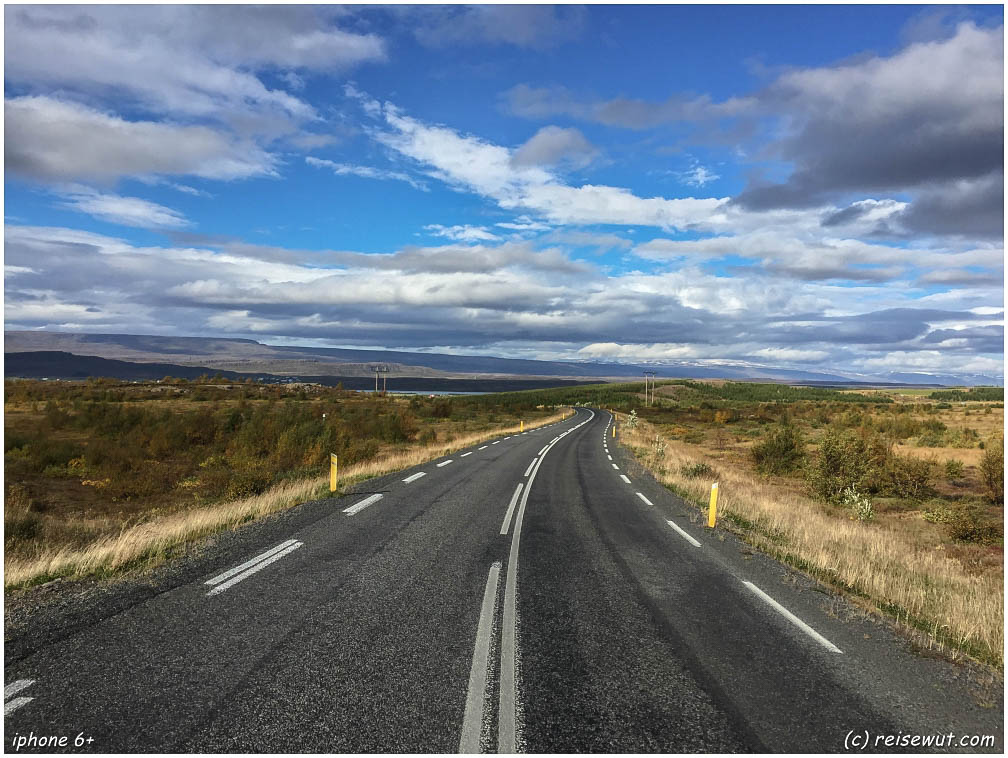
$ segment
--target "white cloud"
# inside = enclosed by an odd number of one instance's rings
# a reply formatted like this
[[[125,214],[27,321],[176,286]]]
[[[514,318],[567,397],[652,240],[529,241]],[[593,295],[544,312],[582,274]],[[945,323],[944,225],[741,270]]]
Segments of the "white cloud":
[[[424,225],[424,229],[435,236],[445,237],[453,240],[469,242],[492,241],[500,239],[499,236],[492,233],[486,227],[482,227],[469,225],[456,225],[448,227],[438,224]]]
[[[624,188],[588,185],[573,187],[564,184],[552,173],[536,166],[515,166],[512,160],[512,151],[473,136],[466,136],[446,127],[428,125],[404,115],[394,106],[386,104],[383,109],[384,119],[393,131],[377,131],[373,134],[379,142],[424,166],[429,174],[457,188],[472,191],[494,200],[504,209],[534,211],[555,224],[613,224],[654,226],[666,229],[685,228],[718,222],[728,198],[641,198]]]
[[[20,85],[67,88],[95,96],[105,96],[110,88],[153,112],[219,117],[256,128],[276,129],[275,118],[313,118],[315,110],[306,103],[282,90],[268,89],[252,71],[267,68],[337,71],[365,62],[385,59],[385,43],[376,36],[355,34],[334,27],[325,8],[282,6],[181,6],[147,7],[121,6],[21,6],[5,8],[5,77]]]
[[[525,215],[517,216],[512,222],[497,222],[495,226],[506,229],[519,232],[530,232],[545,231],[552,228],[550,225],[534,220]]]
[[[86,187],[73,187],[65,190],[62,194],[65,199],[64,206],[92,216],[100,220],[123,225],[147,229],[166,228],[178,228],[188,226],[189,222],[183,215],[167,207],[138,198],[101,193]]]
[[[210,179],[231,179],[273,174],[275,162],[271,156],[253,144],[242,141],[226,133],[204,126],[191,126],[149,121],[130,121],[77,104],[43,96],[25,96],[5,100],[5,163],[8,171],[35,179],[61,181],[85,179],[112,180],[125,176],[142,176],[155,174],[199,176]]]
[[[309,165],[319,168],[327,168],[337,175],[351,175],[369,179],[402,181],[422,191],[429,191],[428,186],[405,173],[401,172],[371,167],[339,163],[330,160],[322,159],[311,156],[307,156],[304,161]]]
[[[701,187],[720,178],[720,176],[709,169],[699,164],[695,164],[687,171],[677,173],[678,178],[686,184],[696,187]]]

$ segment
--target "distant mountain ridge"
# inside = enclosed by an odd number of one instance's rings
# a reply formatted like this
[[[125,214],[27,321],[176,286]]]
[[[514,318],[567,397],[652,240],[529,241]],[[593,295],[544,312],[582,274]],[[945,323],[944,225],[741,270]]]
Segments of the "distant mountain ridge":
[[[339,385],[348,390],[370,390],[374,388],[373,376],[352,376],[334,375],[289,377],[259,372],[245,373],[176,364],[130,362],[91,356],[82,356],[60,351],[5,352],[5,376],[22,378],[81,380],[96,377],[105,377],[130,381],[151,381],[169,377],[192,380],[205,376],[217,376],[238,382],[248,379],[273,383],[304,382],[333,386]],[[456,378],[412,376],[398,378],[388,385],[388,391],[435,392],[501,392],[580,385],[588,382],[567,379],[503,378]]]
[[[634,364],[581,361],[552,361],[399,351],[266,345],[248,338],[176,337],[152,335],[63,333],[44,331],[5,331],[5,353],[20,352],[55,351],[137,363],[167,363],[180,366],[193,366],[208,370],[247,374],[371,376],[372,364],[387,364],[390,377],[464,378],[491,377],[545,377],[579,379],[625,379],[641,377],[644,371],[653,371],[658,378],[734,379],[797,382],[885,382],[952,385],[1003,384],[1001,377],[979,376],[934,376],[926,374],[898,374],[867,376],[808,371],[750,365],[669,363]]]

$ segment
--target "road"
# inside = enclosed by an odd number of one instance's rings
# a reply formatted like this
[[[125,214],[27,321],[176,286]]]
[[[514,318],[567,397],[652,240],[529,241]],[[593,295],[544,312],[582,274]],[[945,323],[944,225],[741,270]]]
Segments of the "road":
[[[855,750],[859,741],[917,735],[994,736],[993,744],[951,748],[1002,752],[1002,702],[986,703],[961,666],[916,654],[888,627],[726,534],[705,528],[690,509],[641,470],[613,440],[610,415],[603,410],[580,409],[565,422],[484,443],[416,468],[371,481],[351,495],[310,503],[222,538],[153,593],[122,591],[104,613],[8,642],[5,672],[5,750],[12,751],[177,752],[823,752]],[[881,742],[867,752],[925,749]]]

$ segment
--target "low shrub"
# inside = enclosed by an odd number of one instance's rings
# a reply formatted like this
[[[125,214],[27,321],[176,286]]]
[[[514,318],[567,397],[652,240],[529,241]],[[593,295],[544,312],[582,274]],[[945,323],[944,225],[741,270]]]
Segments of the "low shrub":
[[[704,462],[684,465],[680,468],[680,472],[683,477],[691,479],[702,478],[708,478],[717,479],[717,472],[711,466]]]
[[[1003,504],[1004,500],[1004,444],[1003,439],[985,447],[985,452],[980,463],[981,478],[988,492],[988,495],[992,501]]]
[[[965,471],[964,463],[956,459],[947,459],[944,465],[945,477],[951,482],[960,480],[964,477]]]
[[[753,446],[751,450],[751,455],[757,469],[763,474],[784,474],[799,469],[804,459],[804,439],[801,433],[795,426],[789,424],[779,426],[768,434],[763,441]]]
[[[831,429],[822,440],[817,454],[806,470],[806,478],[812,492],[821,499],[831,503],[839,503],[845,490],[850,488],[863,489],[865,481],[869,474],[869,452],[867,443],[862,437],[850,431],[841,433]]]
[[[996,544],[1002,540],[1001,524],[984,513],[982,508],[975,505],[970,505],[954,511],[948,523],[949,535],[956,540],[986,545]]]

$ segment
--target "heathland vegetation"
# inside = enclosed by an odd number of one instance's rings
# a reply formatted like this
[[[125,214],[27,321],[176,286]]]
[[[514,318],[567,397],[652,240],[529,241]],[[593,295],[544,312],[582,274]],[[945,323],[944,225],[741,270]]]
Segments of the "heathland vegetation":
[[[462,397],[379,396],[314,385],[278,386],[205,378],[193,381],[166,379],[160,382],[136,384],[111,380],[80,382],[6,381],[5,386],[5,583],[8,587],[40,582],[59,576],[102,573],[156,561],[185,541],[328,492],[329,453],[339,455],[342,484],[416,464],[525,422],[533,425],[557,414],[553,407],[539,407],[519,392],[493,400]]]
[[[697,508],[698,523],[713,481],[720,483],[720,523],[751,544],[854,598],[863,607],[897,620],[921,645],[1003,666],[1003,389],[929,391],[888,389],[851,391],[748,383],[679,381],[659,383],[653,403],[646,403],[643,383],[597,385],[449,398],[382,397],[315,386],[269,386],[200,380],[138,384],[104,381],[81,383],[7,382],[5,399],[6,585],[38,583],[54,576],[102,573],[157,560],[193,538],[326,493],[328,453],[340,455],[344,483],[407,467],[517,426],[518,419],[543,423],[573,404],[613,409],[619,420],[619,439],[656,478]]]

